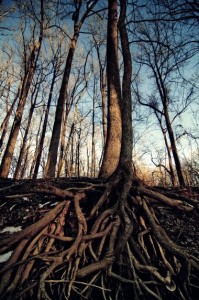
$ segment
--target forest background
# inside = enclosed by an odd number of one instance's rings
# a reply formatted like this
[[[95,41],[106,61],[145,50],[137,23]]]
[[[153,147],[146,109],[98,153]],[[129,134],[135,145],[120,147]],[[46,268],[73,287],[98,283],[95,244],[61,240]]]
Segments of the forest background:
[[[198,35],[198,13],[197,8],[184,15],[175,15],[169,21],[165,14],[165,3],[157,4],[153,1],[135,1],[128,4],[127,26],[133,63],[132,92],[133,110],[133,165],[141,179],[151,185],[170,185],[178,182],[175,159],[172,150],[174,142],[187,185],[198,185]],[[1,175],[17,178],[33,178],[45,176],[50,151],[49,147],[52,135],[57,103],[60,91],[65,62],[73,34],[78,1],[44,1],[43,13],[39,1],[1,1],[1,33],[0,37],[1,49],[1,101],[0,105],[1,135]],[[99,12],[92,12],[81,28],[71,68],[65,104],[56,163],[56,176],[61,177],[84,176],[97,177],[101,165],[106,136],[107,117],[106,58],[106,22],[107,16],[106,1],[99,1],[95,9]],[[9,154],[5,150],[15,123],[24,89],[26,96],[22,101],[18,131],[14,136]],[[165,116],[164,100],[166,103],[173,137],[171,141]],[[34,70],[28,83],[24,82],[30,72],[31,63],[34,63]],[[80,14],[93,2],[83,1]],[[9,166],[5,166],[5,155],[9,156]],[[166,91],[168,95],[165,100],[161,90]]]
[[[199,153],[198,142],[198,21],[199,7],[198,2],[185,0],[171,1],[83,0],[26,0],[1,1],[0,6],[0,27],[1,53],[0,86],[1,101],[0,176],[0,293],[0,299],[114,299],[123,300],[132,295],[134,299],[168,299],[193,300],[198,298],[199,251],[198,218],[198,157]],[[11,225],[18,226],[19,231],[11,234],[7,231]]]

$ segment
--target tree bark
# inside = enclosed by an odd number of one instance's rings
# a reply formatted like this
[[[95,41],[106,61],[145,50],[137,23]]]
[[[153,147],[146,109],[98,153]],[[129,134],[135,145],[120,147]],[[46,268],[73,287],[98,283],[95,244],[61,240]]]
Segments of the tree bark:
[[[15,116],[10,134],[5,152],[4,153],[0,168],[0,176],[3,177],[8,177],[14,152],[15,147],[21,123],[22,117],[22,116],[26,102],[26,101],[31,84],[32,80],[34,76],[35,68],[35,49],[34,49],[31,54],[30,61],[30,69],[28,73],[27,80],[24,76],[24,82],[25,82],[24,86]]]
[[[0,168],[0,176],[3,177],[8,177],[11,165],[15,147],[20,128],[23,113],[27,98],[30,88],[35,72],[36,68],[36,64],[38,59],[42,43],[44,30],[44,11],[43,0],[41,0],[40,15],[41,13],[40,27],[40,31],[38,41],[34,43],[33,48],[30,55],[28,65],[28,70],[25,71],[25,74],[23,80],[23,85],[22,90],[17,109],[10,134],[5,152],[4,153]]]
[[[119,166],[118,166],[120,170],[125,171],[126,174],[132,175],[132,151],[133,139],[132,116],[132,109],[131,88],[132,66],[132,62],[130,49],[129,45],[128,36],[125,23],[126,11],[126,0],[120,0],[121,8],[119,22],[119,28],[121,44],[122,48],[122,52],[124,67],[123,73],[122,90],[121,113],[122,111],[122,143],[120,157]]]
[[[36,104],[38,94],[40,85],[37,87],[35,85],[35,89],[31,97],[32,98],[34,98],[33,102],[32,102],[29,113],[28,122],[25,131],[23,139],[22,146],[20,150],[19,158],[18,159],[17,164],[14,175],[14,179],[19,179],[20,177],[20,173],[23,168],[22,167],[22,163],[24,158],[28,156],[25,155],[25,153],[27,149],[27,140],[29,132],[32,119],[33,114]],[[35,90],[36,91],[35,98],[34,96],[34,94]],[[37,88],[37,92],[36,89],[36,87]]]
[[[103,135],[103,139],[104,145],[106,144],[107,132],[107,107],[106,102],[107,104],[106,95],[106,81],[105,70],[105,66],[103,66],[101,59],[100,53],[100,49],[98,45],[96,43],[96,48],[98,59],[100,71],[100,89],[102,104],[102,117]]]
[[[59,96],[56,109],[55,118],[52,135],[49,150],[47,162],[45,172],[45,177],[49,178],[54,177],[55,177],[56,166],[57,162],[58,150],[61,133],[61,129],[63,117],[65,101],[67,92],[70,73],[73,59],[80,29],[77,25],[74,30],[74,35],[72,39],[69,51],[67,58],[63,77]]]
[[[80,21],[78,22],[81,5],[82,2],[80,1],[75,12],[76,14],[74,26],[74,33],[71,42],[70,47],[66,61],[60,92],[57,104],[53,129],[49,150],[47,162],[45,170],[45,177],[50,178],[55,177],[57,161],[59,144],[60,140],[64,109],[68,86],[69,79],[74,55],[80,30],[85,20],[90,12],[97,2],[97,0],[95,0],[87,9]]]
[[[12,113],[16,103],[19,97],[21,90],[21,83],[23,82],[20,82],[18,89],[18,90],[14,99],[11,106],[7,112],[6,116],[3,121],[0,127],[0,131],[2,131],[1,137],[0,140],[0,148],[2,151],[2,148],[7,131],[10,118],[10,117]],[[7,96],[8,98],[9,96],[9,91]]]
[[[170,120],[167,106],[164,104],[163,103],[164,109],[165,120],[167,128],[170,141],[171,145],[172,152],[176,167],[176,169],[180,186],[185,186],[185,182],[184,179],[181,165],[179,157],[178,152],[176,145],[176,143],[173,131]]]
[[[42,152],[45,138],[47,126],[49,112],[52,98],[53,91],[55,83],[57,70],[56,69],[56,65],[54,68],[52,81],[51,83],[50,90],[48,98],[47,106],[46,108],[44,120],[41,136],[38,147],[37,151],[36,160],[33,177],[33,179],[36,179],[38,174],[39,168],[40,165]]]
[[[155,114],[158,120],[163,136],[165,144],[168,157],[169,165],[169,173],[171,181],[173,186],[176,186],[176,180],[175,176],[174,169],[172,161],[172,157],[171,150],[169,146],[169,144],[167,138],[165,129],[164,129],[162,124],[161,117],[159,116],[157,111],[155,111]]]
[[[91,177],[95,177],[95,103],[96,87],[96,78],[94,74],[93,92],[93,102],[92,119],[92,142],[91,159]]]
[[[106,178],[110,177],[114,172],[118,166],[120,154],[121,147],[122,129],[122,125],[120,105],[121,99],[121,90],[119,74],[118,51],[118,46],[117,9],[117,0],[110,0],[108,7],[108,17],[107,40],[107,75],[108,97],[108,104],[107,127],[107,136],[105,148],[104,155],[100,172],[98,177]]]

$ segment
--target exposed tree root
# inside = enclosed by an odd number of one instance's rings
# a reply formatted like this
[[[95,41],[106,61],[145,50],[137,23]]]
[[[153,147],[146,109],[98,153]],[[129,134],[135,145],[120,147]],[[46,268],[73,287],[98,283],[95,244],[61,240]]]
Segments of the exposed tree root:
[[[59,203],[34,224],[15,234],[0,241],[0,252],[3,253],[13,249],[11,257],[3,266],[0,271],[1,280],[0,289],[1,299],[119,299],[129,299],[129,295],[134,299],[176,299],[197,299],[197,293],[199,261],[189,250],[181,247],[171,240],[159,223],[154,204],[160,203],[178,210],[188,213],[198,209],[198,201],[187,197],[183,198],[177,194],[173,200],[167,195],[136,184],[128,177],[117,177],[107,184],[99,183],[90,183],[67,189],[62,189],[45,183],[37,183],[31,188],[23,190],[26,194],[42,194],[54,196],[59,199]],[[15,189],[7,187],[2,190],[4,197],[8,199],[15,191],[18,195],[22,193],[20,188]],[[97,190],[94,198],[93,190]],[[100,194],[97,200],[96,193]]]

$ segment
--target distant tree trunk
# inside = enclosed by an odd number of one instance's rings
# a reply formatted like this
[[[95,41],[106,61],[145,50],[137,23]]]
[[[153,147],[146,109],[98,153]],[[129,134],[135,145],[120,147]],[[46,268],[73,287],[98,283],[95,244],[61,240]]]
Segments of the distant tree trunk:
[[[68,153],[71,145],[71,141],[74,133],[74,123],[72,123],[71,127],[70,132],[67,143],[65,150],[65,176],[68,177],[70,173],[70,166],[68,157]]]
[[[61,174],[63,167],[64,161],[65,145],[66,138],[65,136],[67,125],[68,113],[66,110],[65,114],[63,124],[61,135],[61,142],[60,149],[59,160],[58,164],[57,177],[60,177],[61,175]]]
[[[98,45],[96,45],[96,48],[98,59],[100,71],[100,89],[102,104],[102,116],[103,134],[103,139],[104,145],[106,144],[107,132],[107,108],[106,101],[107,103],[106,96],[106,81],[105,70],[105,66],[102,65],[102,63],[100,55],[100,50]]]
[[[90,163],[89,150],[87,146],[87,174],[86,172],[87,175],[85,176],[89,177],[90,173]]]
[[[78,73],[78,75],[76,79],[76,81],[73,87],[72,91],[69,95],[67,94],[66,98],[65,113],[64,111],[63,121],[63,125],[61,129],[61,140],[59,150],[59,158],[57,172],[57,177],[60,177],[62,172],[64,168],[63,167],[66,160],[64,157],[66,154],[66,152],[69,150],[66,151],[65,147],[67,147],[66,144],[66,132],[68,120],[68,117],[72,107],[73,107],[74,101],[75,99],[75,105],[77,105],[77,104],[81,98],[87,86],[87,81],[84,76],[83,78],[85,79],[81,79],[80,70],[79,68]],[[77,98],[75,94],[79,86],[81,86],[81,91],[78,92],[78,96]],[[84,80],[86,82],[83,84]],[[86,60],[87,62],[87,57]],[[86,61],[85,64],[86,66]]]
[[[37,178],[40,164],[41,160],[42,151],[43,149],[46,132],[48,119],[49,112],[52,98],[53,91],[55,83],[57,70],[56,71],[56,67],[55,67],[53,72],[53,76],[50,88],[50,92],[49,93],[47,105],[45,113],[44,121],[41,136],[40,141],[38,145],[38,149],[35,151],[37,151],[36,160],[33,177],[35,179]]]
[[[87,9],[80,21],[78,22],[82,0],[77,3],[75,22],[74,25],[74,33],[71,42],[68,54],[66,61],[61,87],[59,96],[56,109],[55,118],[52,135],[49,150],[45,172],[45,177],[50,178],[55,176],[56,168],[58,153],[59,143],[61,134],[61,130],[63,118],[64,108],[67,91],[71,68],[74,55],[80,30],[85,20],[90,12],[97,2],[97,0],[95,0]]]
[[[120,105],[121,99],[121,91],[119,74],[118,57],[118,39],[117,16],[117,0],[110,0],[108,3],[108,17],[107,40],[107,76],[108,98],[108,105],[107,128],[107,136],[105,148],[104,155],[100,172],[99,177],[107,178],[111,176],[118,166],[120,154],[121,147],[122,129],[122,125]]]
[[[100,81],[100,89],[102,101],[102,117],[103,133],[103,139],[104,145],[106,144],[107,134],[107,107],[106,102],[107,104],[106,89],[106,83],[105,83],[103,78],[101,78]],[[102,77],[101,75],[100,77]]]
[[[64,108],[67,90],[72,62],[76,47],[78,37],[79,33],[79,27],[75,28],[75,30],[73,38],[71,42],[71,43],[66,63],[61,87],[59,96],[56,109],[55,118],[52,135],[49,150],[47,162],[45,172],[45,177],[49,178],[51,177],[55,177],[56,166],[57,160],[59,143],[60,139],[62,122],[63,118]]]
[[[80,158],[81,142],[81,135],[82,131],[81,124],[80,122],[80,127],[77,133],[77,138],[76,149],[75,170],[75,176],[80,177]]]
[[[0,140],[0,149],[2,148],[6,134],[8,130],[8,126],[11,114],[12,114],[13,110],[18,99],[20,94],[21,88],[21,81],[16,95],[13,101],[11,106],[7,112],[7,113],[0,127],[0,132],[2,129],[2,132]],[[8,91],[8,96],[6,97],[9,97],[9,93]]]
[[[172,152],[176,167],[176,169],[178,177],[179,183],[181,186],[185,186],[185,182],[184,179],[181,165],[179,157],[178,152],[176,145],[176,143],[173,131],[171,124],[170,118],[169,116],[167,104],[163,103],[164,109],[165,120],[167,128],[170,141]]]
[[[35,68],[35,49],[34,49],[31,54],[30,61],[30,68],[27,76],[27,80],[24,76],[24,82],[25,82],[19,102],[15,116],[10,134],[6,149],[1,163],[0,170],[0,176],[5,177],[7,177],[9,173],[13,155],[21,123],[23,111],[26,103],[26,101],[30,87],[32,80],[34,76]]]
[[[176,180],[174,170],[172,159],[170,148],[167,140],[166,134],[164,131],[163,135],[164,133],[164,139],[167,153],[168,157],[169,165],[169,173],[171,181],[173,186],[176,186]]]
[[[94,79],[93,96],[93,101],[92,118],[92,141],[91,158],[91,177],[95,177],[95,102],[96,86],[96,78],[94,74]]]
[[[75,128],[74,126],[72,133],[71,132],[71,137],[70,152],[70,162],[69,171],[70,177],[74,175],[74,153],[75,155],[74,151],[75,153],[74,148],[74,138],[75,132]]]
[[[20,178],[20,172],[22,168],[22,163],[25,156],[25,152],[27,147],[27,140],[29,132],[32,119],[32,118],[36,103],[38,94],[39,92],[39,86],[37,87],[35,86],[35,88],[33,93],[32,96],[31,94],[32,102],[29,113],[28,122],[25,131],[23,139],[22,146],[20,150],[20,152],[17,164],[14,175],[15,180]],[[35,97],[34,95],[35,92],[35,90],[36,92]],[[37,89],[37,92],[36,89],[36,87]],[[33,98],[34,96],[34,99]]]
[[[25,152],[24,161],[23,165],[21,169],[21,171],[20,178],[22,179],[27,176],[25,176],[28,170],[28,160],[30,149],[30,143],[28,146],[26,143],[26,148],[24,152]]]
[[[155,114],[158,120],[163,136],[165,144],[168,157],[169,165],[169,173],[171,181],[173,186],[176,186],[176,181],[175,176],[174,169],[173,165],[172,160],[171,150],[168,143],[166,134],[165,130],[162,125],[161,117],[158,114],[156,110],[155,113]]]
[[[25,73],[23,80],[23,85],[22,90],[17,109],[10,134],[7,145],[2,160],[0,168],[0,176],[3,177],[8,177],[15,148],[20,127],[23,113],[27,98],[30,88],[35,72],[36,68],[36,64],[39,56],[40,51],[43,38],[44,28],[44,13],[43,0],[41,0],[41,15],[40,30],[40,34],[37,42],[34,43],[33,48],[30,55],[28,63],[28,68]]]
[[[43,115],[45,112],[45,108],[42,109],[44,110],[42,110],[40,119],[39,124],[36,135],[35,150],[35,152],[33,156],[31,165],[29,174],[28,178],[33,178],[33,173],[35,166],[36,160],[38,153],[38,149],[39,151],[38,147],[40,138],[40,134],[43,121]]]

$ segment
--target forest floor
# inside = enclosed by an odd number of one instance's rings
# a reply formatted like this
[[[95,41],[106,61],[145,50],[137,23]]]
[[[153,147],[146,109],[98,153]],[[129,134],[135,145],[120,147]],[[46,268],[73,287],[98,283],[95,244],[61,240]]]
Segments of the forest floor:
[[[95,204],[104,191],[103,182],[98,179],[79,178],[65,179],[66,178],[47,180],[41,179],[36,181],[36,187],[31,190],[31,186],[35,185],[35,181],[31,180],[22,180],[4,179],[0,178],[0,241],[10,237],[14,232],[19,231],[35,223],[56,206],[59,202],[63,201],[59,195],[59,193],[48,191],[50,192],[44,191],[43,186],[52,186],[61,190],[72,190],[75,188],[86,191],[87,199],[89,199],[90,203],[87,200],[87,206],[93,205],[93,201]],[[166,204],[155,201],[151,204],[161,226],[165,231],[170,239],[176,243],[177,245],[186,249],[199,259],[199,216],[196,210],[189,212],[182,211],[166,205]],[[193,188],[188,191],[186,189],[178,188],[170,188],[152,187],[153,190],[163,193],[167,192],[175,194],[179,194],[188,197],[199,200],[199,188]],[[0,256],[0,269],[8,258],[5,253]],[[73,217],[70,215],[69,224]],[[72,230],[74,225],[70,224]],[[198,290],[199,286],[195,288]]]
[[[42,217],[47,212],[51,209],[60,201],[57,196],[52,196],[41,193],[35,193],[31,194],[27,193],[24,183],[31,183],[31,180],[20,180],[16,181],[11,179],[0,179],[0,190],[8,187],[15,186],[16,193],[12,195],[7,195],[4,189],[4,196],[0,196],[0,238],[4,238],[17,230],[23,229],[32,224]],[[199,257],[199,216],[196,211],[191,212],[189,213],[177,210],[171,207],[159,203],[154,205],[155,210],[162,226],[168,234],[171,239],[175,241],[179,245],[188,248],[193,252],[193,254]],[[86,186],[87,183],[93,182],[98,182],[98,180],[86,179],[84,178],[80,179],[74,178],[69,180],[63,179],[50,180],[47,182],[57,187],[66,188],[71,188],[77,185]],[[199,188],[192,188],[190,194],[187,190],[179,188],[167,188],[155,187],[153,188],[160,191],[163,190],[169,190],[170,192],[179,193],[183,195],[189,195],[194,199],[199,199]],[[92,197],[99,197],[100,190],[96,190],[95,192],[92,191]],[[47,181],[39,180],[42,183]],[[22,189],[19,187],[23,185]]]

